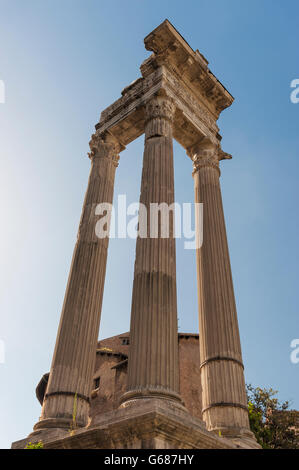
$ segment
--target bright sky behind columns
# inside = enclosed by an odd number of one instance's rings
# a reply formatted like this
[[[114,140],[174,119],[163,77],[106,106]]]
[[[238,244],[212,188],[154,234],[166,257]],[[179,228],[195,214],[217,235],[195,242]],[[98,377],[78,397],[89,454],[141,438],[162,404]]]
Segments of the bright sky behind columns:
[[[0,447],[9,447],[11,442],[27,436],[39,416],[40,406],[35,396],[35,387],[42,375],[49,369],[90,166],[87,156],[89,140],[101,111],[119,97],[122,89],[140,76],[139,66],[149,54],[144,48],[143,38],[165,19],[169,19],[191,46],[204,54],[212,71],[236,99],[232,107],[224,111],[219,121],[223,149],[233,155],[233,160],[221,162],[221,181],[247,383],[279,389],[281,399],[291,399],[293,407],[299,409],[299,365],[290,362],[291,340],[299,338],[298,239],[299,106],[290,102],[291,81],[299,77],[299,4],[297,0],[233,0],[195,1],[119,0],[0,0],[0,79],[5,82],[6,102],[0,105],[0,186],[1,221],[0,244],[0,338],[5,344],[5,363],[0,365]],[[116,240],[110,242],[100,336],[106,337],[127,331],[129,327],[135,248],[135,240]],[[198,332],[195,255],[192,250],[183,250],[183,241],[177,240],[177,272],[179,331]],[[122,153],[116,176],[115,196],[126,193],[128,203],[139,200],[143,146],[142,136]],[[183,148],[175,143],[175,180],[176,202],[193,202],[192,165]]]

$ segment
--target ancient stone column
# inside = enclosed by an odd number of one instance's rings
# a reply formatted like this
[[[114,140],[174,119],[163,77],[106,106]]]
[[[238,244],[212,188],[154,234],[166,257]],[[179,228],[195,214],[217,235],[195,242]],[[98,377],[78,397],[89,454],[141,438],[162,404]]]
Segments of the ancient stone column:
[[[143,216],[143,211],[139,211],[139,235],[137,239],[131,317],[130,340],[130,349],[128,367],[128,391],[122,398],[122,402],[135,398],[150,397],[165,397],[179,401],[178,335],[177,318],[176,269],[176,260],[174,230],[174,215],[172,211],[166,211],[166,218],[160,215],[157,220],[154,215],[155,209],[153,203],[159,204],[166,203],[167,207],[174,203],[174,180],[172,123],[175,110],[174,104],[167,97],[155,97],[146,106],[145,144],[141,187],[140,204],[145,206],[147,210],[147,216]],[[164,229],[169,221],[169,231]],[[144,227],[145,222],[147,226],[144,234]],[[157,230],[155,239],[155,227]]]
[[[248,433],[250,437],[245,384],[238,324],[231,270],[225,223],[219,178],[220,174],[219,160],[231,157],[212,144],[206,141],[191,149],[189,153],[193,161],[195,193],[195,203],[203,203],[203,243],[200,249],[196,250],[198,282],[199,317],[200,349],[203,413],[203,418],[209,430],[220,431],[222,435],[229,435],[234,436]]]
[[[74,426],[86,426],[88,417],[90,395],[91,391],[103,295],[109,237],[99,238],[94,231],[99,217],[94,213],[98,203],[108,203],[112,204],[113,198],[115,171],[118,164],[118,145],[109,135],[103,136],[93,135],[90,145],[91,170],[75,247],[61,316],[48,384],[43,404],[40,421],[35,425],[35,430],[51,427],[62,428],[69,428]]]

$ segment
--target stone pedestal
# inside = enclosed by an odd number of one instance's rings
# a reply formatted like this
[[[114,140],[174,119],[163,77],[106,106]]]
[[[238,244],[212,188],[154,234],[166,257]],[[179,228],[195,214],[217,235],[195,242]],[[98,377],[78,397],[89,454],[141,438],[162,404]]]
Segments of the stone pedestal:
[[[159,399],[149,398],[151,399],[136,400],[124,408],[113,411],[97,417],[97,422],[92,423],[90,427],[76,431],[63,437],[52,438],[44,441],[44,449],[218,449],[232,449],[237,448],[236,443],[208,432],[205,428],[203,422],[193,417],[174,402]],[[13,444],[13,448],[24,448],[25,441],[19,441]]]

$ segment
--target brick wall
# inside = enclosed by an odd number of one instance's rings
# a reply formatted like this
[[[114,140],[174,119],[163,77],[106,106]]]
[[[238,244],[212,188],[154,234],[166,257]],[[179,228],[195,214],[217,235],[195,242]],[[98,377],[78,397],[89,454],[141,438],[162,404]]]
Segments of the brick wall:
[[[98,388],[93,390],[92,394],[90,411],[91,417],[99,413],[103,413],[109,411],[118,407],[119,399],[126,389],[127,369],[127,359],[129,351],[129,333],[119,335],[99,341],[98,346],[94,379],[100,378],[100,383]],[[200,371],[199,342],[198,335],[194,334],[180,333],[178,337],[179,343],[180,385],[180,392],[186,407],[192,415],[201,418],[201,394]]]

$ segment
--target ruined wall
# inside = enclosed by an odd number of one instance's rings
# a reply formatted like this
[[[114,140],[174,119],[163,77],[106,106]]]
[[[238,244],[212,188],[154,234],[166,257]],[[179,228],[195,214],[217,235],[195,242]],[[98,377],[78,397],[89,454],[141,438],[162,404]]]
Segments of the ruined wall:
[[[180,379],[180,393],[186,407],[191,414],[201,419],[202,415],[201,410],[202,410],[201,395],[200,365],[199,344],[199,340],[198,335],[179,334],[179,357]]]

